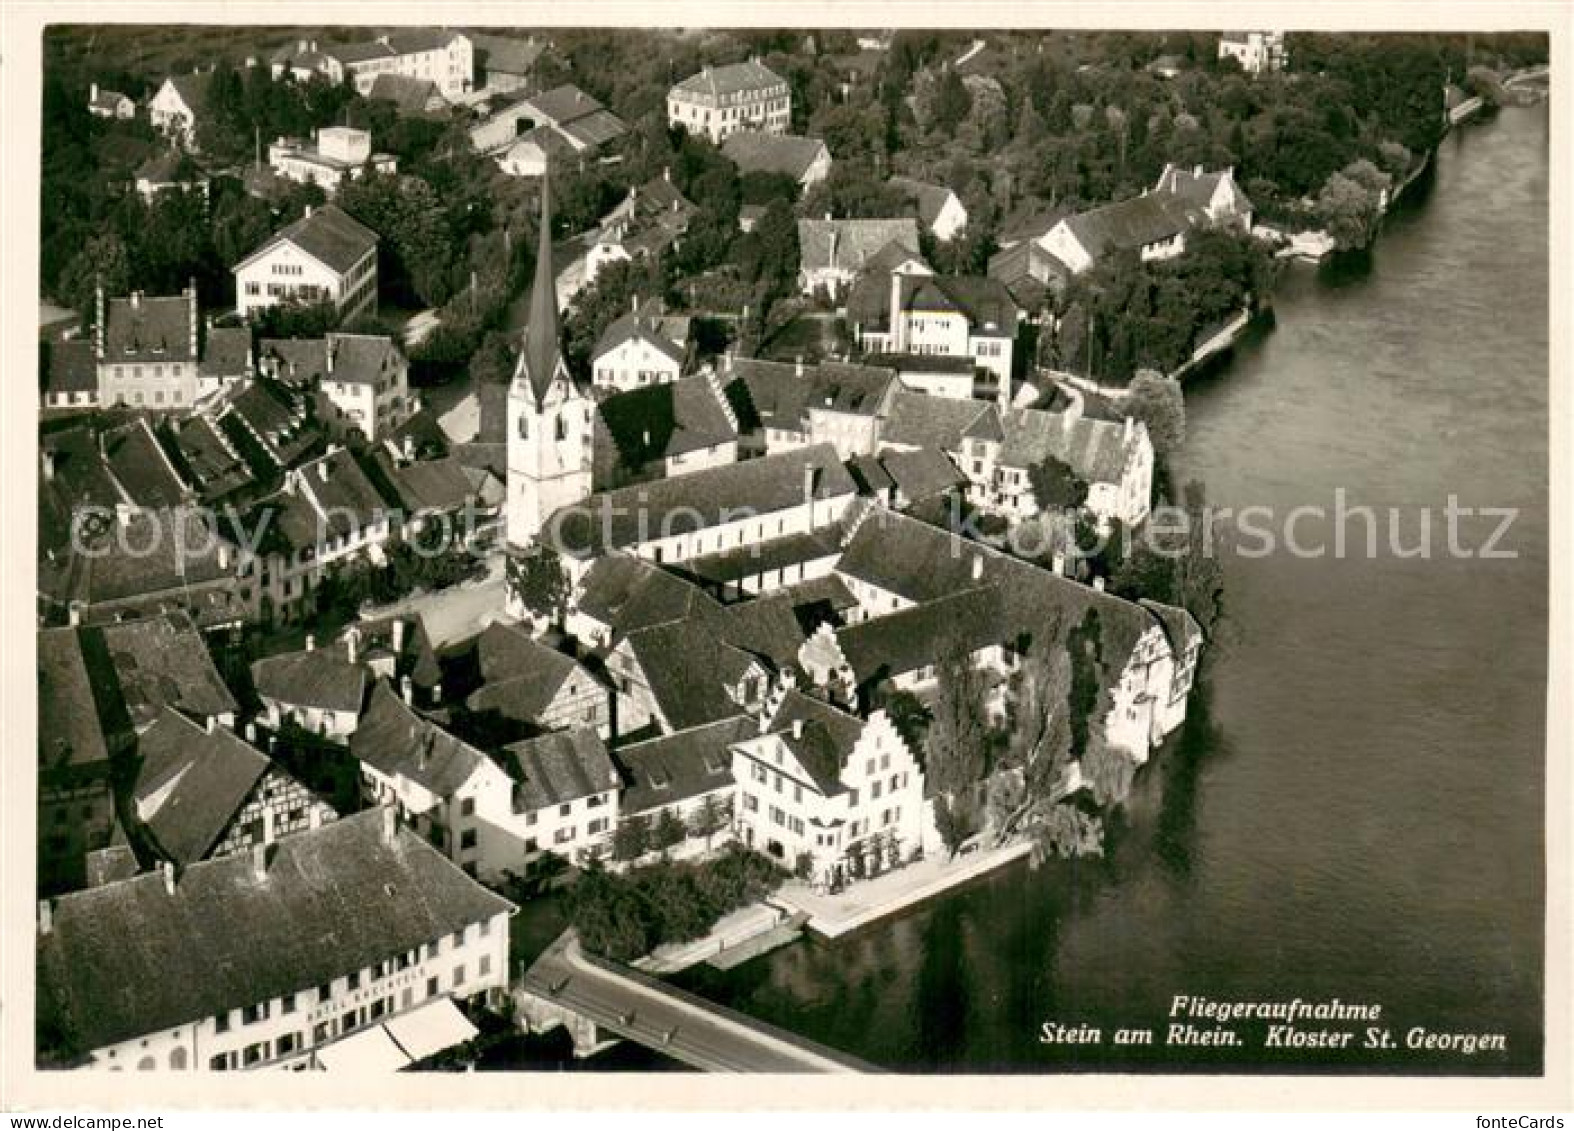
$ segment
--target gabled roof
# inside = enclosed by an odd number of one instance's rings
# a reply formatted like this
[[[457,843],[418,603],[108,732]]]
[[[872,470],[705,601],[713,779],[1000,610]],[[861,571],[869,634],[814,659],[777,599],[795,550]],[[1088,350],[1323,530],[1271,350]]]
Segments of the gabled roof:
[[[166,80],[193,114],[200,114],[205,107],[212,81],[212,71],[175,74],[170,76]]]
[[[333,204],[318,208],[277,232],[231,270],[237,271],[286,242],[340,274],[350,270],[377,247],[378,235]]]
[[[466,705],[473,712],[497,711],[506,718],[538,724],[567,679],[584,668],[574,659],[534,639],[518,626],[495,623],[485,628],[478,641],[477,647],[483,684],[469,696]]]
[[[121,102],[130,101],[129,97],[122,92],[105,89],[99,89],[95,97],[90,99],[90,106],[96,109],[112,111],[116,110]]]
[[[783,174],[800,181],[818,159],[829,154],[822,139],[791,135],[766,133],[757,131],[740,131],[727,136],[722,145],[722,153],[744,173],[754,172]]]
[[[92,342],[87,339],[50,342],[43,346],[47,356],[45,390],[49,394],[66,394],[80,392],[97,392],[97,363]]]
[[[719,608],[716,602],[701,589],[644,560],[625,553],[612,553],[599,558],[591,567],[583,580],[577,602],[578,612],[607,626],[619,637],[633,631],[690,617],[700,610]]]
[[[896,377],[889,369],[872,366],[828,361],[819,364],[807,373],[804,406],[805,411],[821,411],[868,417],[879,416],[884,410]]]
[[[202,357],[199,363],[199,374],[223,377],[240,376],[249,373],[251,368],[251,331],[244,327],[215,327],[207,330],[202,346]]]
[[[327,378],[339,383],[366,385],[376,385],[385,381],[404,368],[404,357],[393,339],[384,335],[329,333],[325,338],[329,367]]]
[[[103,626],[103,639],[120,686],[121,695],[132,718],[139,727],[151,723],[165,707],[173,707],[200,719],[234,714],[239,707],[214,664],[205,642],[186,612],[172,612]]]
[[[328,343],[326,338],[302,339],[282,339],[262,338],[259,343],[259,360],[278,380],[294,385],[307,385],[318,380],[326,374],[328,365]]]
[[[1208,209],[1221,182],[1229,177],[1233,191],[1238,198],[1237,208],[1251,209],[1251,203],[1234,179],[1232,168],[1207,173],[1200,165],[1189,170],[1168,163],[1157,181],[1155,191],[1171,193],[1187,205],[1197,209]]]
[[[611,322],[603,332],[592,353],[592,364],[598,359],[627,342],[644,342],[670,360],[681,365],[685,357],[684,349],[664,335],[661,330],[660,319],[651,317],[642,310],[628,313]]]
[[[393,103],[398,113],[409,115],[422,114],[442,100],[436,84],[432,81],[409,76],[385,72],[376,75],[366,96],[373,100],[385,100]]]
[[[477,495],[471,472],[458,457],[450,456],[429,460],[419,460],[400,465],[387,458],[386,453],[379,453],[378,460],[403,509],[410,515],[455,510]]]
[[[126,745],[133,727],[120,696],[99,629],[57,628],[38,631],[36,656],[38,721],[37,752],[39,772],[95,768],[107,774],[112,750]]]
[[[133,175],[137,181],[145,181],[154,186],[200,184],[208,179],[187,153],[171,147],[161,151],[138,165]]]
[[[672,730],[682,730],[736,715],[740,706],[727,693],[724,686],[742,680],[756,661],[751,654],[720,639],[709,617],[696,617],[634,631],[625,638],[664,720]]]
[[[167,433],[185,473],[203,500],[210,502],[251,483],[253,476],[245,461],[208,416],[196,415],[172,422]]]
[[[366,528],[387,517],[390,506],[349,449],[338,448],[302,465],[294,473],[299,497],[309,496],[320,516],[320,537],[335,537]]]
[[[1003,417],[1004,443],[998,460],[1005,465],[1022,468],[1030,467],[1050,455],[1067,464],[1083,480],[1089,482],[1120,483],[1127,460],[1128,452],[1124,424],[1090,418],[1080,414],[1055,413],[1035,409],[1009,410]]]
[[[856,494],[856,488],[831,444],[825,443],[679,476],[598,493],[548,519],[548,528],[557,531],[561,550],[592,555],[641,543],[658,530],[668,536],[697,532],[748,512],[760,517],[806,504],[806,482],[817,500]]]
[[[539,123],[563,124],[574,121],[605,109],[602,103],[573,84],[564,84],[550,90],[530,96],[524,103],[531,109],[531,116]]]
[[[182,866],[204,859],[223,836],[271,764],[267,757],[222,725],[208,731],[167,707],[137,741],[142,762],[132,790],[139,817],[167,858]]]
[[[544,45],[533,40],[524,40],[487,33],[472,31],[466,33],[472,44],[478,67],[484,68],[487,73],[501,73],[521,76],[529,73],[544,49]]]
[[[788,747],[824,795],[842,792],[840,776],[846,761],[862,735],[864,723],[858,718],[795,690],[789,690],[770,722],[770,731]],[[801,722],[801,733],[794,734],[794,725]]]
[[[538,406],[542,404],[554,381],[568,373],[562,352],[551,239],[550,176],[543,176],[541,187],[541,209],[538,227],[538,246],[526,326],[513,380],[517,383],[523,377]]]
[[[881,432],[882,443],[948,452],[961,450],[963,437],[980,418],[999,411],[991,402],[935,396],[901,389],[895,394]]]
[[[399,828],[390,840],[384,836],[384,811],[373,809],[282,840],[269,848],[265,878],[258,880],[249,853],[194,864],[178,877],[172,895],[157,872],[69,895],[54,903],[51,929],[37,936],[37,1000],[43,1024],[79,1053],[198,1021],[232,1009],[315,987],[513,910],[513,905],[475,882],[412,831]]]
[[[625,468],[635,472],[654,462],[712,448],[737,439],[738,428],[724,399],[707,375],[694,376],[637,388],[611,395],[597,405],[598,441],[611,440],[610,449],[602,447],[608,456],[613,456]]]
[[[1001,282],[990,277],[933,275],[929,276],[902,276],[902,303],[904,310],[920,312],[952,312],[966,315],[971,333],[988,333],[1009,336],[1015,333],[1018,310],[1009,292]]]
[[[370,676],[359,663],[350,663],[345,652],[336,648],[322,647],[265,657],[254,661],[250,667],[253,683],[259,697],[286,705],[360,714]]]
[[[798,224],[801,269],[805,270],[832,269],[853,272],[863,269],[872,257],[894,242],[916,255],[920,244],[917,221],[912,217],[885,219],[799,219]]]
[[[621,781],[604,744],[593,728],[584,727],[552,733],[510,744],[501,758],[504,769],[515,782],[515,811],[535,811],[618,789]]]
[[[626,133],[627,128],[621,119],[605,109],[598,109],[569,120],[556,123],[554,128],[579,151],[596,148]]]
[[[369,704],[349,744],[353,758],[387,776],[410,780],[438,798],[449,798],[484,766],[495,765],[484,753],[433,723],[404,702],[385,681],[376,682]]]
[[[756,60],[752,59],[744,62],[712,67],[708,66],[678,83],[672,88],[672,92],[704,96],[714,99],[727,95],[749,91],[762,90],[784,85],[787,81]]]
[[[1198,211],[1169,193],[1148,193],[1068,217],[1063,221],[1091,258],[1097,259],[1111,250],[1137,250],[1150,244],[1166,240],[1200,225],[1204,219]]]
[[[941,451],[929,448],[921,448],[913,451],[888,451],[879,458],[879,462],[894,483],[898,491],[910,502],[922,501],[946,490],[965,485],[968,479]]]
[[[992,644],[1014,639],[1024,630],[1005,619],[1001,591],[995,585],[950,594],[841,628],[836,634],[837,643],[860,688],[872,680],[902,675],[943,659],[948,649],[963,648],[969,653]]]
[[[153,297],[138,295],[110,298],[106,301],[103,362],[107,364],[126,362],[195,362],[197,358],[194,351],[197,333],[196,300],[189,294],[175,296]]]
[[[625,746],[615,752],[614,758],[624,771],[626,787],[620,799],[620,814],[627,816],[655,810],[704,794],[732,787],[731,745],[758,735],[758,724],[749,716],[740,714],[708,724],[679,731],[663,737]]]
[[[888,183],[913,201],[917,209],[919,218],[925,226],[932,228],[949,201],[956,198],[955,193],[947,187],[900,176],[892,176]]]
[[[339,634],[339,641],[347,646],[351,634],[358,634],[359,657],[364,665],[382,658],[393,657],[396,677],[409,675],[415,685],[424,688],[431,688],[441,682],[443,673],[423,617],[419,612],[405,612],[354,622]],[[402,632],[401,647],[395,648],[395,632]]]
[[[135,505],[151,508],[173,507],[185,501],[188,493],[186,486],[175,472],[153,433],[146,417],[139,416],[127,424],[106,430],[101,437],[106,462],[111,472]]]
[[[804,409],[809,392],[808,380],[795,364],[750,358],[731,358],[725,373],[728,381],[726,392],[743,429],[749,432],[759,427],[797,431],[802,429]]]

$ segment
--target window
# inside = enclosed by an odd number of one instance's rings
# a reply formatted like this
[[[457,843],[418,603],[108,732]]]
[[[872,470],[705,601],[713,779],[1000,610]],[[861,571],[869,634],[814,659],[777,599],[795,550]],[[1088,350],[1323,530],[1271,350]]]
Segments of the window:
[[[332,994],[330,985],[323,985],[318,988],[318,997],[317,999],[319,1004],[330,1001]]]
[[[566,826],[557,830],[554,836],[554,843],[559,844],[563,844],[572,840],[575,834],[575,830],[573,826]]]
[[[758,800],[753,794],[746,794],[743,798],[743,806],[746,812],[758,812]]]
[[[428,977],[426,989],[428,997],[435,997],[439,992],[439,980],[436,976]]]
[[[462,964],[455,967],[452,974],[452,983],[455,988],[459,987],[465,980],[465,969]]]
[[[587,835],[596,835],[605,831],[610,823],[607,818],[599,818],[590,822],[587,827]]]
[[[227,1032],[230,1027],[230,1021],[229,1012],[227,1010],[215,1016],[214,1021],[215,1031],[219,1033]]]
[[[209,1065],[209,1071],[226,1071],[229,1067],[229,1058],[228,1054],[219,1054],[210,1058]]]
[[[301,1047],[300,1033],[289,1033],[278,1038],[275,1044],[276,1055],[281,1056],[289,1055]]]
[[[268,1018],[270,1011],[268,1002],[246,1007],[242,1010],[242,1024],[249,1025]]]
[[[475,829],[466,829],[461,833],[460,846],[461,850],[475,849],[477,841],[477,834]]]
[[[436,940],[427,944],[426,949],[426,958],[430,960],[438,956],[441,948],[441,940]]]
[[[347,978],[347,989],[351,991],[357,990],[360,985],[360,972],[357,971],[350,974]]]

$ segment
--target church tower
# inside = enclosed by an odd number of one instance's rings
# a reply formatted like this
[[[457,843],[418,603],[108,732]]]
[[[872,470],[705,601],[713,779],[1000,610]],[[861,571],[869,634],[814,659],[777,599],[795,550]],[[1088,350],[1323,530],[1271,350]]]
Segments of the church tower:
[[[592,487],[593,399],[571,377],[562,354],[551,245],[549,180],[542,177],[542,207],[538,250],[527,327],[508,395],[508,466],[507,538],[510,549],[525,549],[534,543],[554,511],[589,497]]]

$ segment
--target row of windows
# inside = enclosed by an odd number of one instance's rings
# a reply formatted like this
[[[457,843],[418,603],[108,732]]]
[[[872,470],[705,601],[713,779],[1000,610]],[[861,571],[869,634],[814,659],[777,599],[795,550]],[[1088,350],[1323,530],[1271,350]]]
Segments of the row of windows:
[[[129,376],[132,380],[144,377],[144,367],[140,365],[127,366],[117,365],[113,367],[113,378],[118,379],[124,379]],[[168,376],[175,378],[181,378],[186,376],[185,365],[178,363],[170,364]],[[147,376],[157,379],[165,377],[164,366],[160,364],[155,364],[148,367]]]
[[[165,401],[164,392],[160,390],[152,393],[151,397],[146,397],[142,391],[131,392],[129,402],[124,392],[116,393],[114,403],[120,405],[131,404],[136,406],[153,405],[163,405]],[[173,406],[178,406],[184,403],[183,393],[178,390],[170,391],[169,404]]]

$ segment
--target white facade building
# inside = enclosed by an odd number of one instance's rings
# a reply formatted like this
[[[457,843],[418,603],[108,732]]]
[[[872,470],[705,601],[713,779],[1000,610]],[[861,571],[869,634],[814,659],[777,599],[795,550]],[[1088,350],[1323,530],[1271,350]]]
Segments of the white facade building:
[[[668,124],[705,136],[718,145],[731,134],[743,130],[771,133],[786,133],[791,119],[791,92],[787,81],[754,58],[746,62],[715,67],[709,66],[672,87],[667,96]]]
[[[280,231],[231,269],[236,282],[236,309],[244,318],[280,303],[332,303],[345,322],[361,314],[375,312],[377,304],[377,235],[332,204],[319,209],[308,208],[304,217]]]

